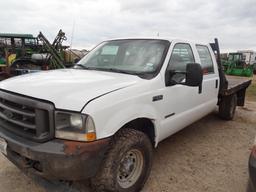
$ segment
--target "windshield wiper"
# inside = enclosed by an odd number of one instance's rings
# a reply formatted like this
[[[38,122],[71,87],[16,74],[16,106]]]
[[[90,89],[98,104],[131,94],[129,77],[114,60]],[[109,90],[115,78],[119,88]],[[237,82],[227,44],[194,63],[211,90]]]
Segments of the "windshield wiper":
[[[82,64],[77,64],[72,68],[75,68],[77,66],[81,67],[82,69],[91,70],[99,70],[99,68],[91,67],[86,66]]]
[[[101,70],[107,71],[120,73],[129,74],[133,74],[134,76],[135,72],[132,72],[118,69],[112,68],[106,68]]]
[[[89,67],[85,66],[81,64],[77,64],[74,66],[78,66],[82,68],[83,69],[92,70],[105,71],[112,72],[121,73],[133,75],[143,75],[146,73],[144,72],[129,71],[113,68],[105,68]]]
[[[88,69],[90,68],[81,64],[77,64],[72,68],[76,68],[77,66],[80,67],[84,69]]]

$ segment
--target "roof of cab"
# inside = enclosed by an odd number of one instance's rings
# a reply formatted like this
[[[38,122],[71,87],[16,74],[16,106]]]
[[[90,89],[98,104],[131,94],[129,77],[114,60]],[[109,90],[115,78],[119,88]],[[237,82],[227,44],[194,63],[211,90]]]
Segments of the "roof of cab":
[[[131,37],[117,38],[109,39],[106,41],[122,40],[139,40],[143,39],[147,40],[145,39],[154,40],[165,40],[171,42],[175,41],[176,42],[180,42],[189,43],[196,44],[205,45],[209,43],[203,43],[199,42],[195,43],[195,42],[189,40],[176,38],[170,37],[161,37],[155,36],[157,37]]]

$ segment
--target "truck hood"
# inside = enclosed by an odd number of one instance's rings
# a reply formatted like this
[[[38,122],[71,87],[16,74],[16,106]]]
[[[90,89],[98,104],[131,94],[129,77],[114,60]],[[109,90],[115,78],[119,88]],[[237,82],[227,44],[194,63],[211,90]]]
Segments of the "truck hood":
[[[28,96],[35,98],[46,100],[54,103],[55,107],[59,109],[64,109],[69,110],[78,111],[82,110],[83,106],[92,100],[96,98],[112,92],[135,84],[139,81],[144,81],[137,76],[118,73],[107,72],[87,70],[71,69],[63,69],[61,70],[46,71],[37,73],[32,73],[25,75],[19,76],[5,80],[0,83],[0,89],[6,90]]]

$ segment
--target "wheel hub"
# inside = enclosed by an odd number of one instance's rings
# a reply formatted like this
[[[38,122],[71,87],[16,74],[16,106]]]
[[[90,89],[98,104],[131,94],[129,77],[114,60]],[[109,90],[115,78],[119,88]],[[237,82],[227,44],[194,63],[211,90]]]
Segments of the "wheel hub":
[[[128,188],[132,186],[139,178],[142,172],[144,161],[142,153],[138,150],[136,149],[132,149],[126,153],[120,163],[117,176],[119,185],[123,188]]]
[[[134,170],[134,166],[136,159],[131,157],[125,157],[124,161],[122,162],[121,163],[120,168],[120,172],[121,172],[123,176],[129,176],[132,172]]]

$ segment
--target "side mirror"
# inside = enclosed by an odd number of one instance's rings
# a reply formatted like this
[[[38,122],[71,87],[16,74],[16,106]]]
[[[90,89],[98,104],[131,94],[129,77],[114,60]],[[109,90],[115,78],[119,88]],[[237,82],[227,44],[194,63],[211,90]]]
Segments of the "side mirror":
[[[186,78],[185,85],[193,87],[201,86],[202,85],[203,77],[203,71],[201,65],[196,63],[189,63],[188,65],[187,63],[186,70]]]
[[[194,63],[190,63],[186,65],[186,71],[176,71],[172,70],[166,71],[165,78],[165,82],[166,86],[172,86],[178,84],[194,87],[198,87],[197,86],[201,87],[203,78],[203,71],[200,64]]]

